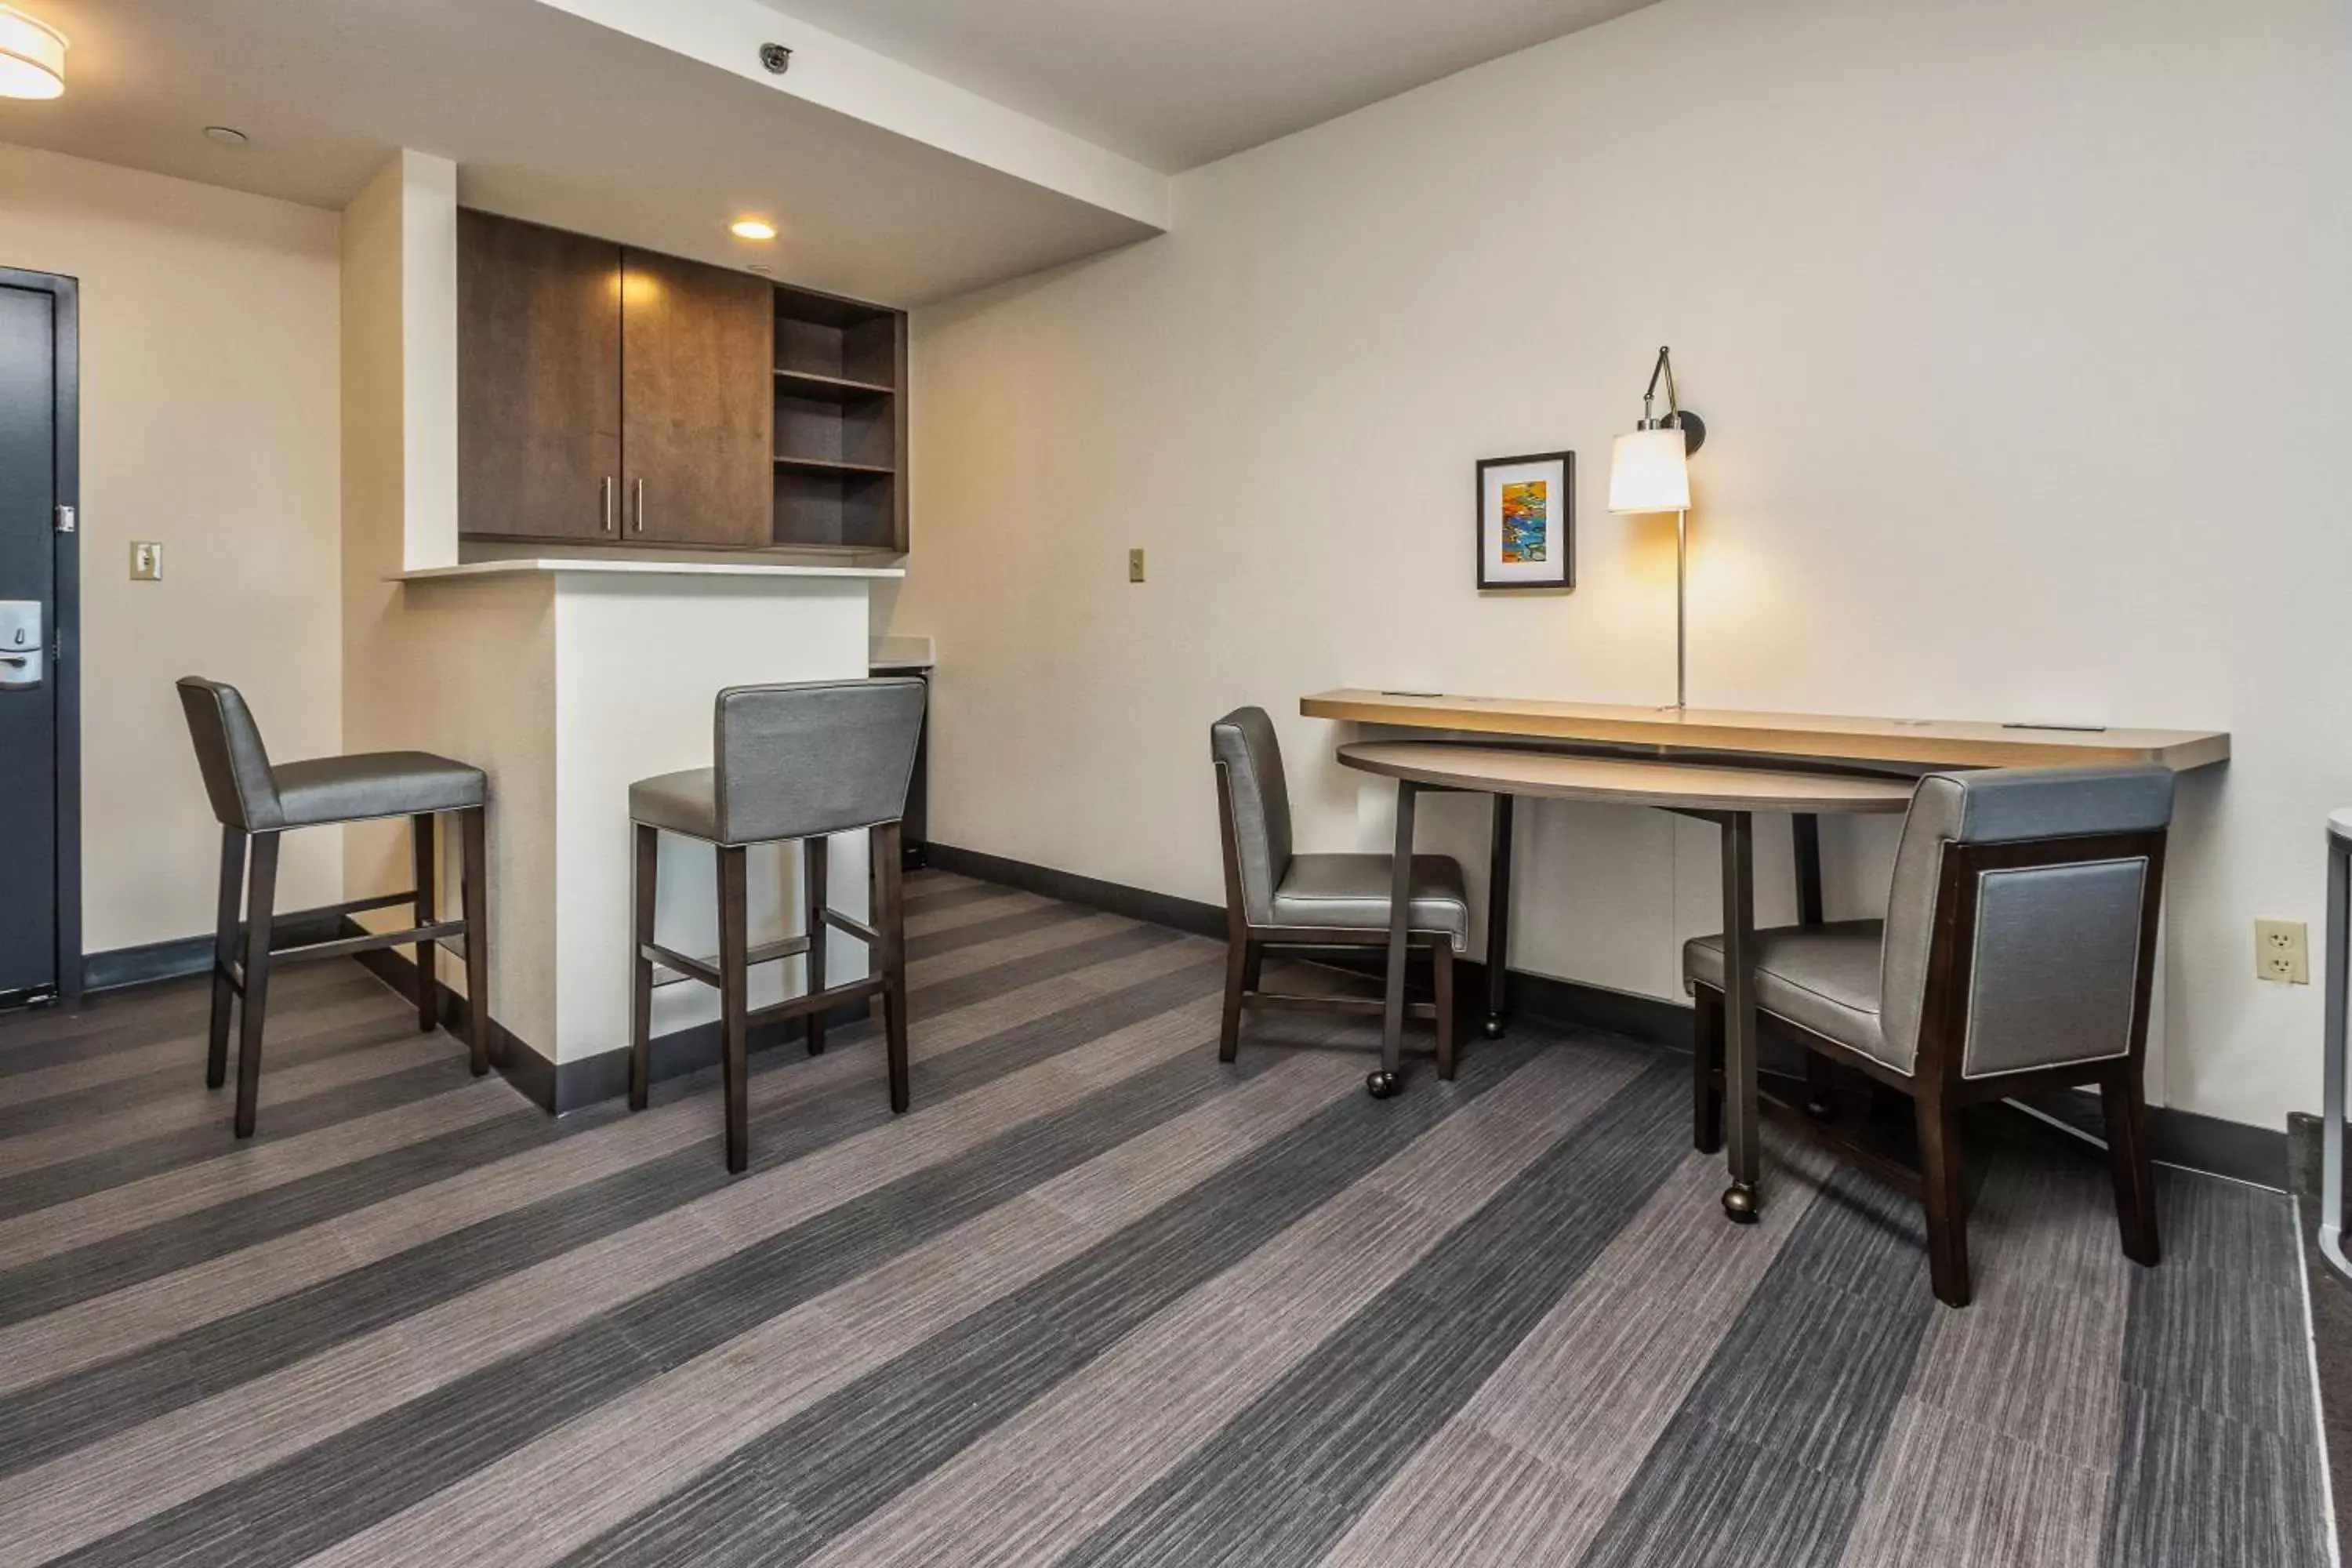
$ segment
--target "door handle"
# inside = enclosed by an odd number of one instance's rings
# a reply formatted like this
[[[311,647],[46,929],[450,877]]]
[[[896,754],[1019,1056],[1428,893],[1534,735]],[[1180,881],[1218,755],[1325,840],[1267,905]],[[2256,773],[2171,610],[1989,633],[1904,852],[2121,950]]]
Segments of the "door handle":
[[[600,500],[603,531],[607,533],[617,533],[617,521],[615,514],[615,482],[612,476],[606,475],[600,480]]]
[[[31,662],[28,655],[0,655],[0,664],[17,668],[25,668]]]
[[[635,480],[635,516],[634,531],[642,536],[646,528],[646,510],[645,480],[641,476]]]

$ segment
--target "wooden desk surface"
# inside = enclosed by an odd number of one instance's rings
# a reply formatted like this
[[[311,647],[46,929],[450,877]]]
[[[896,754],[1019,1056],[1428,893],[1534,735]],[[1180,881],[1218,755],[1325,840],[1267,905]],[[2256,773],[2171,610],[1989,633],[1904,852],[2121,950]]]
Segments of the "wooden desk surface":
[[[1737,710],[1687,709],[1342,689],[1301,699],[1300,711],[1307,717],[1574,742],[1629,744],[1879,763],[1969,767],[2156,763],[2180,772],[2222,762],[2231,754],[2227,732],[2119,729],[2083,731],[2014,728],[1996,722],[1908,720],[1791,714]]]
[[[1906,810],[1913,790],[1909,781],[1760,768],[1726,767],[1430,742],[1354,742],[1339,748],[1339,761],[1350,768],[1431,785],[1490,793],[1706,812],[1897,813]]]

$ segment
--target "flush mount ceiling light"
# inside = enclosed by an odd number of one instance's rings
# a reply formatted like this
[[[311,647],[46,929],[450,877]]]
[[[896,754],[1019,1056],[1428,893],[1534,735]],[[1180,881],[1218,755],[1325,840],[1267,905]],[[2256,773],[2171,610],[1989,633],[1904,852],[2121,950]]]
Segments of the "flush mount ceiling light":
[[[58,98],[65,91],[65,69],[68,38],[54,27],[8,5],[0,4],[0,97],[39,100]]]
[[[752,241],[770,241],[775,238],[777,231],[772,225],[755,218],[742,218],[730,225],[730,231],[736,237]]]
[[[222,146],[235,148],[243,147],[248,143],[249,139],[246,133],[232,127],[222,125],[209,125],[203,128],[203,134],[209,140]]]

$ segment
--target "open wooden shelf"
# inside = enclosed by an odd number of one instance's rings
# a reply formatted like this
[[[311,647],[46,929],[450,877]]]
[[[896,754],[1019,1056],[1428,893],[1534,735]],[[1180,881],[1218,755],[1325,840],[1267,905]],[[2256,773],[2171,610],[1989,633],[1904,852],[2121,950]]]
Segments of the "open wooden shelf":
[[[888,385],[780,367],[775,372],[778,388],[788,395],[812,400],[845,402],[896,395],[896,389]]]
[[[832,459],[780,455],[774,459],[779,468],[798,472],[816,474],[856,474],[895,477],[898,470],[893,466],[850,462]]]
[[[906,480],[907,385],[906,320],[903,312],[780,285],[775,289],[773,543],[779,546],[906,552],[908,536]]]

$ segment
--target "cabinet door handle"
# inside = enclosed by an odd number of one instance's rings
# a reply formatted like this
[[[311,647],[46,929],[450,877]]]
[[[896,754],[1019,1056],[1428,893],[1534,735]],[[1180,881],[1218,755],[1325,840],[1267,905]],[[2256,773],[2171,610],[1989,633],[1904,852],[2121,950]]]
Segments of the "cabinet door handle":
[[[617,520],[615,514],[615,481],[609,474],[600,480],[600,500],[602,514],[603,531],[607,533],[617,533]]]
[[[634,489],[635,511],[634,531],[641,535],[645,532],[646,516],[645,480],[640,477],[635,480]]]

